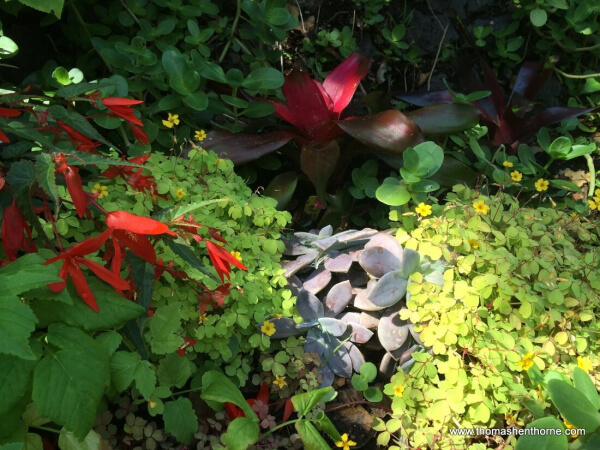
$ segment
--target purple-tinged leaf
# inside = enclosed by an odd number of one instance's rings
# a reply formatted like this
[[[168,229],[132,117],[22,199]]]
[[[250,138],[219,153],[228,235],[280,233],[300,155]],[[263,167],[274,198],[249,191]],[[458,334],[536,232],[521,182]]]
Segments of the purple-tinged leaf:
[[[286,288],[291,290],[292,294],[292,296],[297,296],[299,292],[303,287],[303,283],[302,282],[296,275],[293,275],[288,278],[288,282],[286,286]]]
[[[347,350],[352,363],[352,367],[355,373],[359,373],[362,365],[366,362],[364,356],[356,346],[349,342],[345,342],[344,346]]]
[[[345,333],[348,327],[347,323],[334,318],[328,317],[323,317],[317,320],[322,328],[330,334],[334,336],[338,337]]]
[[[390,154],[401,154],[406,148],[414,146],[423,141],[423,137],[417,124],[411,119],[399,111],[391,109],[377,114],[336,122],[341,129],[360,142],[378,151]]]
[[[352,376],[352,361],[347,349],[341,343],[337,338],[333,338],[328,344],[326,352],[323,360],[327,360],[327,364],[338,377],[349,378]],[[338,346],[340,347],[336,350],[335,350]]]
[[[381,277],[368,296],[368,300],[380,307],[389,307],[398,303],[405,295],[408,282],[407,279],[403,275],[401,270],[390,272]]]
[[[379,323],[378,332],[379,340],[384,349],[391,353],[395,360],[397,356],[393,353],[402,347],[406,343],[409,338],[410,334],[407,322],[402,320],[399,315],[400,307],[395,306],[384,311]]]
[[[301,169],[305,173],[316,188],[317,196],[324,208],[327,204],[326,199],[326,186],[330,176],[334,172],[340,153],[339,144],[335,141],[319,141],[311,142],[303,146],[301,151],[300,160]]]
[[[360,324],[360,313],[351,311],[349,311],[343,313],[336,317],[338,318],[338,319],[348,323],[353,323]]]
[[[295,322],[290,318],[286,318],[285,317],[278,319],[272,319],[268,320],[275,326],[275,333],[269,337],[276,339],[299,335],[305,332],[306,329],[298,329]],[[260,331],[262,324],[258,324],[257,327]]]
[[[320,268],[315,271],[305,280],[303,288],[315,295],[325,288],[331,280],[332,276],[331,272],[323,268]]]
[[[333,102],[332,112],[336,115],[334,117],[339,118],[340,114],[349,104],[353,96],[360,81],[366,76],[370,69],[372,63],[372,59],[363,53],[357,52],[353,52],[348,58],[328,74],[323,83],[323,87]]]
[[[470,129],[478,123],[480,116],[478,110],[474,107],[470,105],[452,103],[447,104],[438,104],[412,111],[406,114],[420,127],[423,134],[427,136],[432,136],[452,134],[464,131]]]
[[[350,322],[348,325],[348,330],[350,333],[350,341],[359,344],[363,344],[370,340],[374,333],[367,328],[359,324]]]
[[[284,275],[287,278],[296,273],[313,262],[317,258],[319,253],[315,249],[310,252],[302,255],[295,260],[291,261],[283,261],[282,266],[286,271]]]
[[[401,275],[405,278],[408,278],[412,273],[416,271],[419,266],[420,260],[421,258],[418,252],[408,248],[403,249],[403,266],[401,271]]]
[[[497,116],[502,117],[506,108],[503,91],[493,70],[487,62],[481,58],[481,64],[483,69],[485,90],[491,91],[491,96],[489,97]]]
[[[435,91],[419,92],[399,93],[393,94],[393,96],[416,106],[424,107],[444,103],[452,103],[454,99],[448,90],[437,90]]]
[[[354,300],[354,307],[361,310],[366,311],[379,311],[385,309],[385,306],[381,306],[376,304],[369,299],[370,294],[380,280],[371,279],[368,283],[366,289],[358,289]]]
[[[298,135],[294,133],[286,131],[277,131],[259,134],[239,133],[235,134],[220,130],[214,130],[208,133],[207,138],[203,141],[202,146],[208,150],[212,150],[221,157],[231,159],[237,165],[243,164],[252,161],[277,150],[282,147]]]
[[[352,287],[349,281],[346,281],[335,284],[328,292],[324,302],[324,306],[325,316],[330,317],[334,317],[336,316],[345,309],[352,299]]]
[[[369,329],[377,329],[381,315],[381,312],[360,312],[360,325],[361,325]]]
[[[386,352],[383,356],[379,366],[379,372],[388,379],[392,377],[396,372],[396,368],[397,364],[396,360],[394,360],[390,354]]]
[[[559,107],[551,107],[540,112],[524,123],[522,130],[522,134],[519,135],[518,140],[522,141],[535,134],[543,127],[560,121],[569,119],[592,112],[598,109],[597,107],[587,108]]]
[[[343,244],[348,244],[343,248],[347,248],[353,246],[365,244],[368,240],[368,239],[377,234],[377,230],[366,228],[361,230],[348,230],[343,232],[336,235],[339,242]]]
[[[402,352],[399,358],[398,359],[398,363],[401,365],[405,364],[408,361],[412,358],[412,354],[419,349],[419,345],[423,345],[421,344],[417,345],[413,345],[406,350]]]
[[[296,303],[296,307],[300,315],[304,320],[308,322],[316,320],[324,316],[324,310],[323,305],[320,300],[306,289],[303,289],[299,292]]]
[[[380,247],[384,248],[393,254],[399,259],[403,259],[403,249],[399,242],[394,236],[387,232],[379,232],[371,238],[369,242],[365,246],[365,248]]]
[[[297,186],[298,176],[296,172],[292,171],[276,175],[271,181],[264,191],[264,195],[277,199],[276,210],[283,210],[290,202]]]
[[[549,64],[543,61],[531,62],[525,62],[521,66],[514,84],[513,90],[509,103],[512,104],[514,95],[516,94],[526,99],[533,99],[535,96],[548,80],[553,72],[554,67],[558,59],[553,57]]]
[[[385,248],[381,247],[371,247],[365,249],[359,256],[358,261],[361,267],[370,275],[376,278],[380,278],[389,272],[396,271],[402,268],[402,259],[399,258]]]
[[[348,273],[353,262],[353,258],[348,254],[344,253],[338,255],[334,257],[330,257],[329,255],[325,256],[324,261],[324,267],[331,272],[336,273]]]
[[[326,387],[331,386],[334,380],[335,376],[335,375],[332,370],[328,365],[325,365],[320,367],[319,371],[319,375],[321,375],[321,383],[318,388],[322,388]]]

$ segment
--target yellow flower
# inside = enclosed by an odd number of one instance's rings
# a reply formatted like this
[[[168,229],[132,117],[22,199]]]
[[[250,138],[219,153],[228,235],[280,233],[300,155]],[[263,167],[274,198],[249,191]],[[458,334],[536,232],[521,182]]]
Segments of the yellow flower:
[[[285,381],[286,376],[276,376],[275,381],[274,379],[273,384],[278,386],[279,388],[280,389],[284,389],[282,388],[288,384]]]
[[[426,205],[426,204],[422,202],[416,207],[415,211],[420,215],[423,217],[425,217],[431,214],[432,213],[432,209],[431,205]]]
[[[404,386],[393,386],[394,394],[394,396],[401,397],[404,391]]]
[[[518,363],[522,370],[528,370],[532,367],[533,367],[534,363],[533,359],[534,357],[533,353],[528,353],[523,356],[523,358]]]
[[[183,199],[183,198],[186,194],[184,190],[182,188],[178,188],[175,193],[175,195],[179,200]]]
[[[579,368],[588,373],[593,370],[593,365],[589,357],[586,357],[578,356],[577,360],[577,364]]]
[[[173,126],[179,125],[180,122],[178,114],[174,114],[168,113],[168,117],[167,120],[162,120],[162,124],[166,127],[169,128],[173,128]]]
[[[336,442],[336,447],[341,448],[344,450],[349,450],[351,446],[357,446],[356,442],[349,440],[348,434],[344,433],[341,437],[341,441]]]
[[[207,322],[207,313],[206,315],[205,313],[200,315],[198,320],[198,324],[201,324],[205,322],[206,320]]]
[[[475,212],[480,214],[487,215],[489,211],[490,207],[486,205],[484,200],[479,200],[474,202],[473,203],[473,207],[475,208]]]
[[[157,403],[153,401],[149,400],[148,401],[148,402],[150,409],[154,409],[157,405]]]
[[[207,137],[206,132],[203,130],[198,130],[200,131],[195,131],[195,139],[201,142]]]
[[[512,415],[509,413],[505,413],[505,421],[507,426],[514,426],[518,425],[523,426],[524,422],[518,418],[518,412]]]
[[[589,207],[591,210],[598,209],[599,205],[600,207],[600,202],[595,202],[597,201],[593,200],[588,199],[588,203]]]
[[[266,320],[261,327],[261,332],[268,336],[272,336],[276,331],[276,329],[273,323],[267,320]]]
[[[504,167],[507,168],[512,168],[514,164],[512,162],[508,161],[504,161],[503,164]]]
[[[103,186],[98,183],[97,182],[92,190],[92,193],[96,194],[97,193],[99,194],[97,198],[100,199],[104,197],[108,196],[108,188],[107,186]]]
[[[542,192],[548,190],[549,183],[548,181],[543,179],[544,178],[540,178],[535,184],[535,187],[537,191]]]
[[[511,177],[511,179],[515,182],[520,182],[522,179],[522,173],[516,170],[510,173]]]
[[[241,255],[239,251],[230,251],[231,255],[236,259],[241,262],[242,260],[242,259]]]
[[[474,239],[467,239],[468,242],[471,248],[476,249],[479,247],[478,240]]]
[[[573,429],[575,428],[569,421],[565,419],[563,422],[567,429]],[[571,434],[571,439],[577,439],[579,434],[580,433],[573,433],[575,434]]]
[[[572,212],[570,215],[573,219],[578,220],[580,219],[580,217],[576,212]]]
[[[594,196],[596,197],[600,197],[600,189],[596,189],[594,192]]]

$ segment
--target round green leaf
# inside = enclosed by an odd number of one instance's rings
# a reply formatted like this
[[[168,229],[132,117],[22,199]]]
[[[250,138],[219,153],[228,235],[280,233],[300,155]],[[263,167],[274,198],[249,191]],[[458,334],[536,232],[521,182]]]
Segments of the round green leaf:
[[[274,68],[264,67],[259,67],[261,68],[254,69],[245,79],[242,84],[244,88],[252,90],[273,89],[279,88],[283,85],[284,79],[283,74]]]
[[[205,110],[208,106],[208,98],[204,92],[198,91],[183,97],[183,103],[187,106],[197,111],[201,111]]]
[[[545,10],[538,8],[534,8],[530,13],[530,19],[532,24],[537,27],[542,27],[547,21],[547,14]]]
[[[392,206],[400,206],[406,204],[410,199],[410,194],[406,188],[406,184],[402,181],[391,177],[385,179],[382,185],[376,190],[376,198],[383,203]]]

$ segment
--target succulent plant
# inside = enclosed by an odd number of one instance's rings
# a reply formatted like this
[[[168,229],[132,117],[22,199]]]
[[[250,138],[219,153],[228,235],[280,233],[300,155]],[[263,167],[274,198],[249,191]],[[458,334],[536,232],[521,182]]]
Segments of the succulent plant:
[[[270,319],[276,328],[272,338],[281,338],[306,333],[305,352],[317,352],[323,362],[320,372],[323,377],[322,385],[331,384],[334,375],[349,378],[353,371],[358,372],[365,359],[357,345],[366,344],[373,350],[384,349],[385,353],[379,366],[380,372],[391,376],[397,364],[407,367],[412,363],[410,354],[422,345],[411,323],[401,320],[399,313],[405,304],[410,275],[415,272],[420,272],[425,280],[441,285],[445,266],[442,261],[433,261],[413,250],[405,248],[388,232],[380,232],[370,229],[345,231],[334,235],[331,227],[326,227],[321,230],[308,233],[296,233],[287,242],[284,254],[298,258],[283,263],[290,287],[297,297],[296,308],[304,322],[296,323],[293,319],[283,317]],[[370,342],[376,329],[379,343]]]

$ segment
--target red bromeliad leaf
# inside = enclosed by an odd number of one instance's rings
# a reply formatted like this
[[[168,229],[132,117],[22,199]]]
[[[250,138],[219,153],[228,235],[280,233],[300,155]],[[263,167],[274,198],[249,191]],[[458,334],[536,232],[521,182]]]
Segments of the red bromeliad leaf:
[[[247,267],[237,260],[233,255],[223,248],[210,241],[205,241],[209,256],[210,259],[218,275],[224,283],[224,277],[230,278],[231,269],[230,264],[243,270],[247,270]]]
[[[76,244],[62,252],[58,255],[46,261],[44,264],[49,264],[61,259],[65,259],[77,256],[84,256],[98,251],[111,235],[113,230],[109,228],[96,237],[88,238],[81,242]]]
[[[407,114],[419,127],[424,135],[431,136],[453,134],[470,129],[479,122],[479,114],[477,109],[470,105],[451,103],[445,104],[438,104],[412,111]]]
[[[241,417],[245,417],[245,415],[242,409],[238,407],[234,404],[229,402],[225,402],[224,405],[225,410],[230,421],[232,421],[237,418]]]
[[[113,236],[118,239],[118,241],[138,256],[151,263],[156,263],[156,254],[154,248],[146,236],[122,230],[114,230]]]
[[[397,110],[388,110],[377,114],[335,122],[339,127],[351,136],[366,145],[376,150],[385,154],[401,154],[406,148],[414,146],[423,141],[421,132],[417,124],[411,119]]]
[[[111,115],[120,117],[138,126],[143,127],[143,123],[134,114],[134,110],[126,105],[134,105],[142,103],[144,101],[121,98],[113,97],[108,97],[106,98],[102,98],[101,101],[111,112]]]
[[[124,211],[116,211],[107,214],[106,218],[106,222],[109,227],[115,229],[129,231],[133,233],[153,235],[167,234],[172,236],[176,236],[175,232],[170,231],[167,225],[163,223],[153,219],[135,215],[129,213]]]
[[[338,119],[341,113],[349,104],[353,96],[360,81],[366,76],[370,69],[372,63],[372,59],[363,53],[357,52],[353,52],[348,58],[328,74],[323,83],[323,87],[333,102],[332,112],[336,115],[335,119]]]
[[[28,252],[37,251],[32,239],[31,231],[23,215],[17,206],[15,197],[12,205],[8,206],[4,211],[0,233],[4,250],[9,260],[15,260],[18,252],[22,248]]]
[[[81,218],[85,214],[87,202],[85,192],[83,191],[82,182],[78,169],[70,166],[69,165],[64,173],[67,188],[70,194],[78,216]]]
[[[293,409],[293,404],[290,398],[287,398],[285,402],[284,411],[282,419],[282,423],[288,422],[287,421],[293,412],[294,408]]]
[[[393,94],[395,97],[417,106],[424,107],[442,103],[452,103],[454,100],[452,96],[448,90],[435,90],[437,91],[415,92],[400,92]]]
[[[88,284],[83,273],[75,261],[71,260],[65,261],[65,265],[68,265],[68,272],[78,293],[82,299],[93,311],[97,312],[99,311],[97,303],[95,297]]]
[[[112,286],[113,288],[121,290],[128,290],[129,286],[128,282],[123,279],[118,275],[114,273],[103,267],[97,263],[88,259],[81,257],[76,257],[75,261],[87,267],[99,278]]]
[[[326,185],[335,168],[340,155],[339,144],[334,140],[330,141],[317,141],[309,143],[301,148],[301,169],[308,177],[315,187],[318,199],[324,209],[327,205],[326,198]]]
[[[2,117],[11,118],[20,116],[22,112],[19,110],[8,108],[0,107],[0,117]]]

